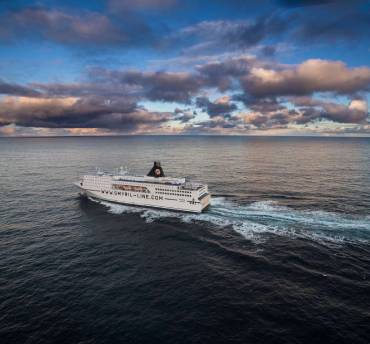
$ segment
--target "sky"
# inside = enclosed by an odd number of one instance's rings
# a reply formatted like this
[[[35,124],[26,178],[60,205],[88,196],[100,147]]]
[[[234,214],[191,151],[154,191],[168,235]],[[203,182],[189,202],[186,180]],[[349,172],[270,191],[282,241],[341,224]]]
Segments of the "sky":
[[[370,97],[370,1],[354,0],[262,0],[258,1],[236,0],[188,1],[182,0],[39,0],[0,0],[0,136],[47,136],[165,134],[180,135],[271,135],[370,136],[369,103]]]

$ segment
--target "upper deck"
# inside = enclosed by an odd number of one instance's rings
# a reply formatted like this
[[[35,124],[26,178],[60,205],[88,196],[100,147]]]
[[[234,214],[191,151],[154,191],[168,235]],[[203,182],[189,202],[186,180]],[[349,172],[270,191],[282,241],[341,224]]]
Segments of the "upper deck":
[[[205,186],[204,184],[197,182],[189,181],[184,178],[161,177],[141,176],[132,176],[124,174],[120,174],[116,175],[102,172],[98,172],[95,176],[109,176],[115,181],[139,183],[144,183],[160,185],[173,186],[182,188],[188,190],[198,190]]]

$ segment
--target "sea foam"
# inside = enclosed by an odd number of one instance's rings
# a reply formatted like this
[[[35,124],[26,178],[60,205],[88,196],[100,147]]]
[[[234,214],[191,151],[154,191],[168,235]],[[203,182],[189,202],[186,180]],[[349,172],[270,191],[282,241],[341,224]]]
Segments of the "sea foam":
[[[160,209],[152,209],[116,204],[104,201],[95,201],[105,206],[111,214],[137,213],[147,224],[171,218],[184,223],[206,223],[220,229],[232,229],[247,239],[260,242],[267,238],[266,234],[278,235],[293,238],[305,238],[325,243],[370,242],[370,216],[352,216],[318,210],[299,210],[280,205],[275,201],[259,201],[248,204],[242,204],[223,197],[212,198],[212,203],[208,210],[200,214],[174,212]]]

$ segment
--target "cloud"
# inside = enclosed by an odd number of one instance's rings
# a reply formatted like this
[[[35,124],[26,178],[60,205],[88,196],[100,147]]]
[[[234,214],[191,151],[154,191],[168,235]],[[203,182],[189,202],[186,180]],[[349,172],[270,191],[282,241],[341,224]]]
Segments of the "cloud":
[[[285,43],[292,46],[307,46],[307,42],[314,45],[324,42],[339,43],[348,42],[352,43],[361,39],[367,40],[367,33],[370,29],[370,14],[366,1],[358,0],[351,2],[343,0],[311,0],[293,1],[279,1],[276,5],[286,7],[283,11],[266,7],[265,14],[253,19],[231,20],[204,20],[182,28],[162,40],[162,46],[169,48],[180,47],[183,55],[215,54],[225,51],[251,51],[251,49],[263,56],[273,56],[276,51],[273,46]],[[238,2],[237,4],[229,4],[227,8],[234,7],[243,8],[243,3]],[[266,44],[267,48],[256,49],[260,46]]]
[[[42,7],[30,7],[4,13],[0,18],[2,25],[0,29],[0,40],[7,41],[18,41],[19,39],[34,38],[41,38],[62,44],[80,47],[125,46],[138,44],[143,45],[154,39],[153,33],[149,27],[135,16],[128,16],[124,21],[120,20],[113,20],[109,17],[100,13],[84,11],[79,13],[76,12],[70,13],[55,9],[50,9]]]
[[[191,111],[191,108],[186,109],[182,109],[176,108],[174,111],[174,115],[173,120],[176,120],[181,122],[182,123],[186,123],[195,118],[196,114],[196,112],[195,111]]]
[[[3,86],[4,91],[9,95],[0,99],[0,122],[2,126],[10,124],[27,127],[64,128],[97,128],[115,131],[135,132],[139,130],[147,132],[166,127],[168,131],[175,130],[188,132],[193,127],[195,131],[236,130],[240,134],[242,130],[287,128],[292,125],[303,126],[321,121],[365,125],[368,115],[368,107],[366,101],[358,97],[369,89],[370,69],[366,67],[349,68],[342,61],[308,60],[298,65],[283,65],[246,56],[242,57],[204,63],[187,72],[178,72],[125,70],[91,69],[81,83],[57,83],[45,84],[35,83],[25,86],[19,85]],[[153,101],[189,104],[186,108],[166,112],[150,111],[137,104],[148,100]],[[348,95],[349,103],[321,100],[324,95],[330,96],[334,93]],[[198,107],[210,116],[209,120],[200,120],[195,111]],[[209,97],[215,91],[225,94],[214,100]]]
[[[204,84],[210,87],[216,87],[222,92],[227,90],[231,88],[233,84],[233,79],[238,79],[243,76],[249,73],[250,69],[254,66],[259,66],[259,62],[257,61],[255,57],[247,56],[243,56],[236,58],[231,58],[221,61],[206,63],[197,67],[197,70],[203,79],[204,80]]]
[[[108,98],[115,97],[123,97],[133,100],[145,100],[188,103],[199,91],[204,84],[203,80],[199,75],[183,72],[144,72],[136,70],[109,70],[102,68],[98,68],[89,70],[86,82],[81,83],[59,84],[60,83],[46,84],[35,83],[31,85],[41,91],[46,95],[50,97],[64,97],[72,96],[76,97],[95,96],[99,96]]]
[[[129,98],[133,101],[142,95],[143,92],[141,86],[130,85],[114,82],[109,82],[109,79],[104,80],[94,80],[82,82],[70,83],[33,83],[29,85],[41,92],[44,96],[51,97],[79,97],[94,96],[105,97],[108,99],[112,97],[122,97]]]
[[[349,134],[353,133],[357,135],[368,134],[370,126],[367,121],[356,118],[351,119],[359,122],[349,122],[347,118],[338,117],[338,114],[356,109],[361,111],[364,110],[364,103],[350,103],[346,106],[339,108],[322,110],[312,107],[297,109],[291,109],[285,108],[275,112],[261,113],[251,111],[247,112],[243,112],[229,117],[217,116],[213,117],[208,120],[202,121],[185,127],[185,132],[196,134],[202,133],[213,134],[264,134],[262,135],[275,134],[282,135],[291,133],[298,134],[329,134],[333,135],[340,134]],[[308,115],[312,115],[311,119]]]
[[[47,128],[25,127],[18,126],[11,124],[6,126],[0,127],[0,136],[27,136],[25,137],[34,136],[70,136],[94,136],[111,135],[116,133],[108,129],[94,128]]]
[[[319,92],[328,92],[340,94],[354,94],[357,92],[367,92],[370,87],[370,67],[359,67],[351,68],[341,61],[335,61],[316,59],[309,59],[297,65],[283,65],[272,62],[258,60],[254,57],[247,57],[233,58],[223,61],[207,63],[196,67],[205,85],[211,87],[217,87],[220,91],[233,90],[238,89],[239,82],[244,92],[244,102],[248,102],[253,98],[260,98],[281,96],[288,95],[308,95]]]
[[[289,110],[285,108],[278,111],[265,113],[257,112],[253,111],[239,114],[238,117],[243,120],[246,124],[250,126],[250,128],[257,129],[266,129],[287,128],[288,124],[296,123],[296,119],[299,114],[296,110]]]
[[[250,96],[246,94],[237,94],[233,96],[233,100],[242,102],[251,110],[255,112],[265,113],[268,112],[275,112],[280,110],[285,109],[285,106],[281,104],[277,98],[278,97],[270,97],[258,98]]]
[[[308,95],[317,92],[334,92],[342,94],[352,94],[359,91],[365,91],[369,90],[370,82],[370,68],[366,67],[349,68],[342,61],[331,61],[315,59],[311,59],[306,61],[299,65],[294,67],[287,67],[282,69],[256,68],[252,68],[246,76],[241,77],[241,82],[245,92],[255,97],[260,97],[284,95]]]
[[[310,43],[325,42],[337,43],[338,42],[357,42],[363,38],[367,39],[367,34],[370,29],[370,14],[368,10],[364,9],[359,6],[363,1],[350,2],[340,1],[330,3],[331,6],[323,7],[313,7],[303,13],[301,12],[296,15],[297,22],[292,29],[292,39],[298,42]]]
[[[364,123],[368,116],[368,105],[366,101],[361,99],[354,99],[350,101],[348,105],[324,101],[310,98],[311,97],[299,97],[291,99],[294,105],[296,105],[300,112],[300,116],[296,120],[298,124],[307,123],[317,119],[328,119],[334,122],[343,123]]]
[[[192,73],[184,72],[152,72],[130,71],[109,71],[104,69],[100,69],[92,73],[97,82],[109,83],[112,85],[135,87],[141,92],[141,96],[147,99],[155,101],[162,101],[173,102],[190,103],[191,98],[198,92],[203,85],[202,79]]]
[[[168,8],[175,6],[179,2],[176,0],[109,0],[107,1],[109,9],[116,11],[122,11],[143,10],[160,10]]]
[[[334,43],[349,42],[363,38],[367,38],[367,33],[370,29],[370,14],[368,10],[358,6],[362,1],[357,1],[351,6],[344,1],[326,1],[313,0],[309,1],[290,1],[284,2],[290,10],[282,11],[273,11],[255,19],[233,20],[206,20],[184,27],[162,39],[162,47],[172,48],[180,46],[183,55],[216,54],[226,50],[231,51],[254,51],[263,56],[273,56],[276,52],[275,46],[286,43],[292,46],[299,46],[321,42],[330,42]]]
[[[329,120],[336,123],[366,124],[366,120],[368,116],[368,106],[366,101],[358,99],[351,100],[348,105],[322,101],[308,97],[298,97],[289,99],[297,107],[289,109],[288,107],[281,105],[276,109],[270,108],[270,104],[267,104],[267,110],[263,108],[263,105],[257,109],[260,111],[253,111],[242,113],[238,115],[244,122],[257,128],[283,128],[289,125],[305,125],[309,123],[314,123],[318,121]]]
[[[35,89],[50,97],[66,97],[70,96],[79,97],[91,96],[118,97],[123,96],[135,100],[147,100],[185,103],[190,104],[193,98],[199,95],[202,90],[206,88],[217,88],[222,92],[233,88],[233,83],[248,72],[252,66],[265,66],[251,57],[244,56],[239,58],[232,58],[225,61],[218,62],[204,63],[192,71],[182,72],[176,71],[172,72],[164,71],[149,71],[145,72],[138,70],[111,70],[103,68],[90,68],[82,83],[50,83],[46,84],[38,83],[29,84]]]
[[[328,4],[341,3],[345,1],[343,0],[280,0],[277,2],[284,6],[291,7],[310,6],[324,5]]]
[[[125,48],[129,46],[145,46],[168,49],[172,52],[181,49],[183,54],[218,53],[222,51],[244,51],[251,48],[257,49],[262,56],[273,56],[276,51],[275,46],[284,39],[289,44],[301,45],[302,40],[311,42],[355,39],[365,37],[370,28],[370,15],[365,7],[358,6],[363,2],[359,1],[349,4],[344,1],[317,0],[293,1],[281,1],[271,7],[271,2],[264,1],[265,10],[263,15],[253,19],[231,20],[205,20],[181,27],[181,23],[191,20],[192,11],[200,9],[195,3],[185,4],[177,0],[105,0],[105,6],[101,12],[87,11],[82,6],[64,10],[39,6],[30,7],[20,6],[3,6],[14,10],[8,10],[1,15],[0,41],[16,41],[32,38],[41,38],[65,45],[69,45],[83,49],[90,47],[106,47]],[[211,9],[224,9],[249,11],[257,6],[241,1],[217,1],[207,5]],[[184,21],[178,21],[170,11],[179,10],[183,11]],[[272,8],[281,5],[289,7],[283,11]],[[180,27],[175,33],[173,27]],[[318,4],[322,6],[304,6]],[[176,16],[183,12],[177,11]]]
[[[242,49],[252,47],[267,39],[278,36],[286,31],[288,27],[287,23],[289,19],[282,16],[274,15],[268,15],[252,20],[226,20],[204,21],[182,28],[177,32],[171,35],[162,43],[169,46],[182,44],[188,47],[183,51],[187,54],[198,54],[207,51],[224,51],[225,48],[229,49]]]
[[[19,85],[14,83],[8,83],[0,79],[0,94],[14,95],[21,96],[36,96],[34,97],[41,95],[41,93],[36,90],[33,89],[26,86]]]
[[[215,102],[211,102],[207,97],[197,97],[196,100],[196,106],[200,108],[210,116],[210,117],[219,116],[221,115],[224,116],[230,115],[230,113],[237,109],[237,106],[233,103],[230,102],[230,97],[226,96],[222,96],[224,97],[218,98]]]
[[[190,126],[190,125],[184,128],[184,133],[195,134],[203,133],[212,134],[225,134],[236,133],[236,132],[245,134],[248,128],[238,117],[231,117],[215,116],[207,120],[202,121]]]
[[[114,130],[126,130],[131,131],[136,129],[140,125],[149,124],[154,127],[171,119],[172,113],[151,112],[130,102],[121,99],[107,100],[103,98],[90,97],[82,98],[39,98],[17,97],[7,97],[0,102],[0,126],[12,124],[25,127],[66,128],[102,128]]]
[[[205,88],[216,88],[222,92],[229,90],[239,91],[241,86],[245,94],[239,96],[239,100],[249,103],[259,98],[293,95],[307,95],[317,92],[328,92],[342,94],[354,94],[358,92],[368,92],[370,85],[370,67],[349,68],[342,61],[335,61],[315,59],[307,60],[298,65],[282,65],[271,62],[258,60],[252,56],[243,56],[238,58],[231,58],[221,61],[206,63],[196,66],[195,71],[183,72],[149,71],[145,72],[137,70],[110,70],[103,68],[96,68],[90,69],[86,78],[87,82],[66,84],[54,83],[49,84],[31,83],[28,87],[17,85],[12,86],[24,91],[35,92],[43,91],[50,95],[60,96],[109,95],[115,96],[126,95],[140,96],[151,100],[180,101],[187,102],[201,90]],[[3,87],[11,89],[8,85]]]

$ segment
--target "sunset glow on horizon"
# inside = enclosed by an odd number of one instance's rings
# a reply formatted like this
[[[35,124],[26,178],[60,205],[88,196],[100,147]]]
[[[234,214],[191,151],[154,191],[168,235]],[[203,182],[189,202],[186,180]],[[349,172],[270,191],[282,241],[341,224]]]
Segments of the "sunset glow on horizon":
[[[122,0],[64,1],[52,0],[32,1],[0,2],[0,136],[159,135],[275,135],[370,136],[369,100],[370,76],[370,47],[369,43],[370,21],[370,5],[368,1],[312,1],[264,0],[259,2],[245,1],[209,1],[147,0],[142,1]]]

